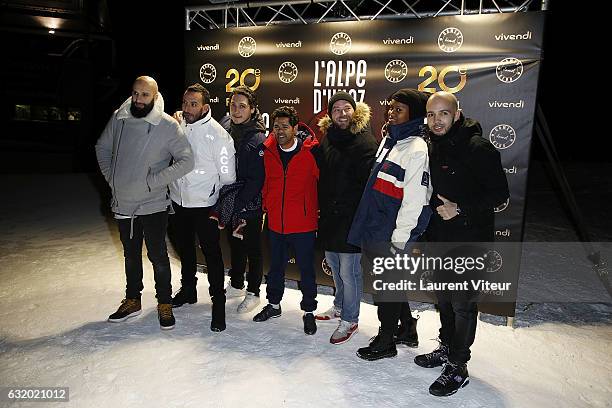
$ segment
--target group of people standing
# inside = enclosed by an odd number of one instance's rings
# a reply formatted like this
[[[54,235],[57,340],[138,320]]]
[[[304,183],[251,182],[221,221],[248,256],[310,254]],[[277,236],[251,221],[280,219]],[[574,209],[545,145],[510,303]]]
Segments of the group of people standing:
[[[370,126],[371,109],[345,92],[338,92],[329,99],[327,114],[319,121],[320,139],[300,120],[294,107],[282,106],[270,114],[271,133],[268,137],[255,95],[247,86],[234,89],[229,100],[229,118],[218,123],[211,115],[209,92],[198,83],[186,88],[181,111],[172,117],[164,113],[163,99],[152,77],[138,77],[134,83],[131,95],[113,115],[95,147],[100,167],[112,191],[111,208],[118,223],[125,258],[126,296],[109,320],[118,323],[141,313],[142,269],[142,242],[153,266],[160,328],[171,329],[176,324],[172,309],[197,302],[196,236],[206,261],[212,307],[211,331],[225,331],[225,303],[227,297],[243,297],[236,312],[247,313],[258,307],[263,276],[261,238],[264,213],[268,223],[270,250],[266,284],[267,304],[252,318],[256,323],[281,316],[285,269],[292,250],[300,273],[304,332],[310,336],[317,332],[317,321],[339,321],[329,341],[333,344],[344,344],[357,332],[363,284],[362,267],[371,261],[370,244],[388,243],[399,250],[408,250],[418,240],[469,242],[493,241],[493,209],[508,197],[508,187],[498,151],[482,137],[479,123],[462,115],[455,96],[444,91],[431,95],[412,89],[400,89],[390,97],[382,141],[378,144]],[[439,346],[433,352],[416,356],[415,363],[423,367],[445,367],[429,390],[434,395],[450,395],[468,383],[467,364],[476,329],[477,307],[476,302],[443,300],[438,303],[441,324]],[[397,356],[396,344],[418,347],[417,320],[412,316],[408,302],[389,302],[375,295],[381,327],[368,346],[358,349],[357,356],[368,361]],[[314,260],[315,240],[319,239],[325,251],[325,263],[331,270],[336,290],[332,308],[315,316],[317,292]],[[181,262],[181,289],[172,297],[169,262],[165,240],[168,218]],[[228,229],[231,258],[230,280],[224,288],[224,267],[219,240],[221,228]]]

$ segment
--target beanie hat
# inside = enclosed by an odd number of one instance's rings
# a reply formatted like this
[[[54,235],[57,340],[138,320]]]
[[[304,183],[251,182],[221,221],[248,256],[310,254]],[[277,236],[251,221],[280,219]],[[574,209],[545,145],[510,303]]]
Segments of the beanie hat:
[[[328,105],[328,115],[331,116],[332,110],[334,103],[340,100],[344,100],[350,103],[354,110],[355,108],[356,110],[356,103],[353,97],[348,93],[344,91],[339,91],[334,94],[329,100]]]
[[[408,106],[409,108],[409,116],[411,120],[426,116],[426,104],[430,94],[413,89],[409,88],[404,88],[394,93],[390,98]]]

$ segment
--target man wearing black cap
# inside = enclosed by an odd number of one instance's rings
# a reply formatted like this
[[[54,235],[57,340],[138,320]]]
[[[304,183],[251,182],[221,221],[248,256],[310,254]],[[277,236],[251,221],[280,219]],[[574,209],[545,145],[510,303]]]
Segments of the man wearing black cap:
[[[435,211],[428,229],[428,240],[435,242],[459,242],[478,243],[494,241],[494,208],[504,202],[509,196],[507,180],[501,164],[500,154],[491,143],[482,137],[482,128],[478,122],[463,115],[453,94],[446,92],[437,92],[427,101],[427,122],[431,139],[430,151],[432,180],[435,193],[431,200],[431,206]],[[416,356],[414,360],[417,365],[428,368],[444,366],[441,374],[428,389],[434,396],[449,396],[469,383],[467,364],[470,358],[470,348],[475,338],[477,319],[477,303],[463,298],[459,292],[445,296],[439,295],[438,304],[441,322],[439,347],[430,353]]]
[[[418,240],[425,230],[432,212],[428,205],[432,192],[432,188],[429,182],[429,166],[427,144],[421,136],[425,133],[424,123],[426,112],[425,108],[428,95],[413,89],[402,89],[391,96],[386,127],[386,134],[381,143],[376,157],[376,161],[366,186],[348,236],[348,242],[361,247],[364,252],[364,264],[369,268],[374,257],[380,257],[382,248],[383,256],[393,256],[389,249],[408,250]],[[378,317],[381,323],[378,335],[374,337],[369,346],[361,348],[357,351],[357,356],[368,361],[397,356],[396,342],[414,347],[418,346],[418,339],[416,333],[416,320],[412,316],[407,302],[388,301],[384,293],[377,293],[375,299],[378,309]],[[401,320],[399,331],[397,324]]]
[[[370,107],[362,102],[357,103],[349,93],[340,91],[331,97],[328,106],[328,114],[318,122],[323,137],[321,144],[321,162],[319,184],[319,206],[320,210],[319,229],[319,237],[325,251],[325,258],[331,269],[336,291],[333,306],[327,311],[316,316],[317,320],[335,322],[340,317],[339,325],[330,338],[331,344],[341,344],[346,342],[358,331],[358,321],[362,288],[361,251],[359,247],[347,243],[347,235],[373,163],[377,146],[370,127]]]

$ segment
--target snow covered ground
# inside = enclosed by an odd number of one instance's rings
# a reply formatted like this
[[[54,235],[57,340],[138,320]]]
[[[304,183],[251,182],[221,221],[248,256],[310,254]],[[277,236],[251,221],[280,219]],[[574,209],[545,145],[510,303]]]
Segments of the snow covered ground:
[[[284,296],[282,317],[269,322],[253,323],[252,314],[236,315],[237,298],[227,302],[227,331],[213,334],[209,329],[210,307],[205,278],[198,281],[200,302],[176,310],[177,328],[163,333],[158,326],[150,264],[145,261],[145,285],[142,315],[125,323],[112,324],[105,321],[123,299],[124,279],[121,246],[114,222],[103,215],[101,197],[88,175],[1,176],[5,193],[0,210],[0,386],[69,386],[69,403],[0,403],[2,407],[70,406],[74,407],[420,407],[612,407],[612,328],[610,304],[584,304],[522,305],[517,311],[517,329],[500,325],[498,319],[486,316],[480,321],[469,367],[472,383],[452,397],[440,399],[429,395],[427,389],[440,370],[418,368],[412,361],[416,354],[432,350],[438,327],[437,313],[428,305],[420,305],[418,329],[421,343],[418,349],[400,348],[397,358],[371,362],[361,361],[354,352],[378,332],[375,307],[363,302],[358,335],[345,345],[333,346],[328,340],[336,325],[319,323],[316,336],[304,336],[299,306],[300,292],[289,289]],[[318,298],[320,311],[330,306],[333,298],[322,293]],[[179,263],[173,258],[173,287],[178,288]]]

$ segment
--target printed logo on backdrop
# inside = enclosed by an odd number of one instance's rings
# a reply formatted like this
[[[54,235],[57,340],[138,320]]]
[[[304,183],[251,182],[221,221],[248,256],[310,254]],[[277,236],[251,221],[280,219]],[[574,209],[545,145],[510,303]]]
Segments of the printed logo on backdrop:
[[[517,173],[517,167],[515,166],[511,166],[513,167],[505,167],[503,168],[506,175],[507,174],[516,175]]]
[[[516,34],[508,34],[502,33],[494,35],[496,41],[505,41],[524,40],[528,40],[532,39],[532,32],[528,30],[526,33]]]
[[[198,46],[197,47],[197,51],[217,51],[221,48],[220,47],[219,43],[217,43],[213,45],[206,45],[202,44]]]
[[[495,236],[498,237],[510,238],[512,234],[510,229],[507,228],[503,230],[496,230],[495,232]]]
[[[256,42],[253,38],[249,36],[244,36],[239,42],[238,47],[238,51],[241,56],[247,58],[251,56],[255,53],[256,47]]]
[[[385,77],[389,82],[393,83],[397,83],[402,81],[406,77],[408,68],[405,62],[401,60],[396,59],[388,62],[385,67]]]
[[[495,213],[498,213],[504,211],[509,205],[510,198],[509,197],[506,201],[497,207],[494,208]]]
[[[525,101],[521,99],[520,100],[513,102],[502,102],[497,100],[488,102],[489,108],[498,108],[503,109],[501,108],[510,109],[510,108],[523,109],[525,106]]]
[[[299,105],[300,103],[300,97],[288,98],[279,97],[274,99],[274,103],[276,104],[285,105],[292,105],[290,106]]]
[[[499,271],[503,265],[503,259],[500,253],[495,250],[491,250],[486,253],[485,257],[487,258],[486,263],[487,261],[487,266],[486,271],[492,273]]]
[[[489,135],[489,138],[492,144],[498,149],[506,149],[513,145],[516,139],[516,133],[512,126],[505,124],[499,124],[492,129]]]
[[[414,44],[414,38],[415,37],[411,36],[407,38],[391,38],[389,37],[385,39],[382,39],[382,43],[385,45],[405,45]]]
[[[343,32],[335,33],[332,37],[330,41],[330,48],[331,52],[337,55],[342,55],[346,53],[350,50],[352,44],[351,37],[347,34]]]
[[[199,73],[201,81],[207,84],[212,83],[216,78],[216,70],[215,66],[209,63],[205,63],[205,64],[201,66]]]
[[[302,46],[302,44],[301,39],[300,41],[294,42],[279,42],[275,44],[277,48],[301,48]]]
[[[297,78],[298,72],[298,68],[293,62],[287,61],[282,63],[279,67],[278,72],[278,76],[280,81],[287,84],[293,82]]]
[[[463,35],[461,31],[457,28],[453,27],[445,28],[439,35],[438,40],[438,45],[441,50],[447,53],[451,53],[456,51],[460,48],[463,43]]]
[[[496,75],[499,80],[505,83],[510,83],[514,82],[520,78],[523,72],[523,66],[521,61],[515,58],[505,58],[497,64],[496,71]]]

